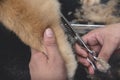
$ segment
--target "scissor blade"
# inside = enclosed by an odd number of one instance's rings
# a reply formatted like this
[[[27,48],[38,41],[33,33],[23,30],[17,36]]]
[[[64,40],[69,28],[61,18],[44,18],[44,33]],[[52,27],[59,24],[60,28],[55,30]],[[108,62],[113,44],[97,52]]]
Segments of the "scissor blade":
[[[104,25],[100,25],[92,24],[94,25],[88,24],[71,24],[71,26],[82,27],[91,27],[98,28],[106,26]]]
[[[87,46],[80,36],[79,37],[78,33],[76,33],[72,27],[71,26],[71,25],[67,19],[61,14],[61,18],[63,25],[64,29],[65,27],[67,31],[75,40],[76,38],[76,42],[84,47],[88,52],[88,55],[89,53],[92,57],[93,56],[92,53],[93,53]],[[94,69],[96,69],[96,67],[94,63],[89,59],[89,63],[90,62]]]
[[[61,20],[63,24],[63,27],[68,31],[66,32],[72,36],[72,37],[76,37],[76,33],[73,28],[72,28],[70,23],[69,22],[64,16],[65,15],[61,14]]]
[[[63,15],[64,14],[61,14],[61,18],[64,25],[64,28],[66,28],[68,33],[75,39],[76,39],[77,43],[78,43],[84,47],[84,49],[85,47],[87,51],[91,54],[93,53],[87,46],[80,36],[79,35],[79,34],[75,32],[73,28],[72,28],[70,23],[69,22]]]

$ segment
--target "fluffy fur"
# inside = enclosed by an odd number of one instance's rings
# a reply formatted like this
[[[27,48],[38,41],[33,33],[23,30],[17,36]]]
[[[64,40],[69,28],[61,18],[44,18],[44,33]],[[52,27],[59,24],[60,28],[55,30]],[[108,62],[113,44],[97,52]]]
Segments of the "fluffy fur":
[[[81,8],[77,10],[76,14],[77,18],[81,21],[86,21],[91,22],[102,23],[107,24],[116,23],[120,22],[120,8],[119,10],[120,6],[120,1],[118,0],[80,0]]]
[[[24,43],[28,45],[32,48],[37,49],[37,50],[45,52],[45,49],[43,43],[43,34],[44,30],[48,27],[52,28],[55,34],[57,40],[58,46],[60,50],[64,60],[65,61],[68,73],[68,77],[71,79],[74,75],[77,65],[74,54],[73,53],[71,46],[68,42],[67,40],[67,36],[64,33],[64,32],[60,26],[60,19],[59,15],[60,11],[59,12],[60,7],[59,2],[58,4],[57,0],[0,0],[0,21],[10,30],[16,33],[16,34]]]

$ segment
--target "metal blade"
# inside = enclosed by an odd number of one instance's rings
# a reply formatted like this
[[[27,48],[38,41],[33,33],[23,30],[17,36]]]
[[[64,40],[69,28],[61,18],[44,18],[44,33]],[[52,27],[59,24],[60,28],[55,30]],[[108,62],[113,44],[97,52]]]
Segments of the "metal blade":
[[[64,16],[61,12],[60,16],[61,14],[61,20],[63,24],[63,27],[66,28],[67,32],[74,38],[76,37],[76,33],[73,28],[72,28],[70,23],[69,22]]]

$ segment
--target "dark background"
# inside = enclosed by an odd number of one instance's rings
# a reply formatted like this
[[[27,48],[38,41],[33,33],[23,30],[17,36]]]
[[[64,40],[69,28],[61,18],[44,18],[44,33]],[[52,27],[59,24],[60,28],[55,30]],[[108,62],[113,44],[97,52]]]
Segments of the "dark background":
[[[1,24],[0,25],[0,80],[30,80],[29,70],[28,66],[31,54],[30,56],[30,48],[21,42],[17,36],[12,32],[8,30]],[[69,21],[70,20],[74,19],[73,14],[72,14],[69,16],[66,14],[70,11],[74,12],[76,7],[80,6],[79,5],[77,2],[79,1],[77,0],[60,0],[61,4],[62,2],[62,6],[61,10],[66,17],[67,17]],[[89,80],[86,78],[86,74],[85,71],[81,65],[79,65],[79,67],[77,71],[75,76],[75,80]]]

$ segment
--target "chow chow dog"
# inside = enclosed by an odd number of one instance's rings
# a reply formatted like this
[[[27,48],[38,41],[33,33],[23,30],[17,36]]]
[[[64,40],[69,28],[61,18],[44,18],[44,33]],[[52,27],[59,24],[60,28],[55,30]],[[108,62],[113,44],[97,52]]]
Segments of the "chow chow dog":
[[[58,47],[65,62],[67,70],[69,80],[70,79],[72,79],[74,75],[75,71],[77,67],[77,62],[73,53],[72,48],[70,44],[67,39],[67,37],[64,32],[62,28],[61,29],[60,10],[60,5],[58,1],[56,0],[0,0],[0,22],[4,24],[6,27],[8,29],[14,32],[24,43],[32,48],[37,50],[40,51],[44,52],[46,54],[45,48],[43,44],[43,34],[46,28],[51,28],[55,34],[58,46]]]

